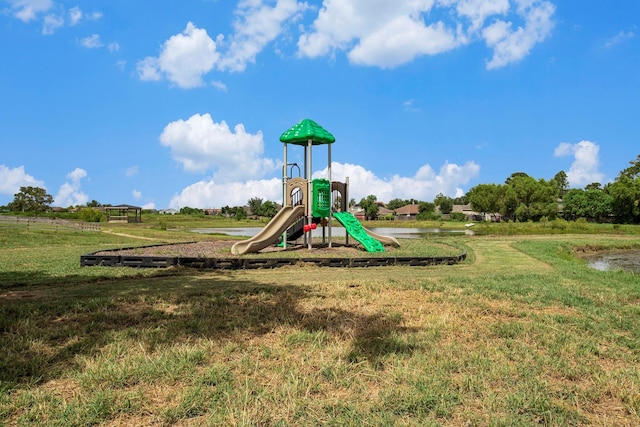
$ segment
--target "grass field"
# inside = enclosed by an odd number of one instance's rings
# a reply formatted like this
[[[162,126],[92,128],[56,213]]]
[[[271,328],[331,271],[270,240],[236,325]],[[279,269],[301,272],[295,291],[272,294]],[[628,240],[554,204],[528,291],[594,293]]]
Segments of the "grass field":
[[[0,229],[0,424],[68,426],[109,425],[466,425],[473,426],[584,425],[639,426],[640,420],[640,278],[629,273],[594,271],[574,255],[576,248],[640,247],[638,229],[576,234],[520,235],[509,232],[455,238],[454,246],[468,251],[467,261],[455,266],[342,269],[296,266],[271,270],[203,271],[184,269],[151,270],[99,267],[79,268],[80,255],[100,249],[142,245],[151,242],[209,239],[215,237],[137,227],[103,228],[103,232]],[[450,246],[451,242],[432,238],[422,244]]]

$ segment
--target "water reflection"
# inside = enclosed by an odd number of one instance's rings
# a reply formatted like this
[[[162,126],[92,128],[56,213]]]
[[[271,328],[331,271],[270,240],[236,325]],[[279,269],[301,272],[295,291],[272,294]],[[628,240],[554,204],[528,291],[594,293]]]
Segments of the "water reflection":
[[[640,271],[640,250],[629,250],[627,251],[621,251],[601,253],[587,258],[590,267],[602,271],[609,271],[622,270],[638,274]]]
[[[432,235],[440,235],[444,234],[455,235],[474,235],[473,231],[469,229],[449,229],[427,228],[371,228],[370,230],[378,234],[398,238],[423,238]],[[263,227],[244,227],[242,228],[204,228],[192,229],[193,232],[208,234],[225,234],[231,236],[242,236],[251,237],[257,234]],[[345,237],[345,229],[342,227],[333,227],[331,231],[333,237]],[[317,229],[312,232],[313,237],[322,237],[323,229]],[[328,230],[325,230],[325,236],[328,236]]]

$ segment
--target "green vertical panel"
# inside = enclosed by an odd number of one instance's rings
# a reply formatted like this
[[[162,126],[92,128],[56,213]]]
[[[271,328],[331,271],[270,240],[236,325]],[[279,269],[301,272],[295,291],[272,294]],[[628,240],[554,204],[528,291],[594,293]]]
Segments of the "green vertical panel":
[[[314,217],[324,218],[329,216],[331,204],[330,183],[327,179],[313,179],[313,197],[312,213]]]

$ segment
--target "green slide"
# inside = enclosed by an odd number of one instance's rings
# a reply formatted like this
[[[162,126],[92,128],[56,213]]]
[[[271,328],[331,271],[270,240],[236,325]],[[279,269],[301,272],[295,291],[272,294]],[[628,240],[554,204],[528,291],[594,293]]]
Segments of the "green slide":
[[[356,218],[351,214],[347,212],[334,212],[333,215],[344,227],[347,233],[363,245],[364,248],[369,252],[384,252],[385,250],[382,243],[367,234],[366,230]]]

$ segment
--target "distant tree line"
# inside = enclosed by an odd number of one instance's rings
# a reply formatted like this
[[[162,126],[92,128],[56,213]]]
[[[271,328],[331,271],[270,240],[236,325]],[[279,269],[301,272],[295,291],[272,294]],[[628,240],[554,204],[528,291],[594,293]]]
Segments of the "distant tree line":
[[[640,154],[636,159],[630,162],[630,166],[620,172],[614,181],[603,186],[598,182],[589,184],[583,189],[569,189],[566,172],[560,171],[550,180],[532,178],[523,172],[517,172],[508,177],[504,184],[480,184],[470,189],[466,195],[473,209],[485,213],[500,213],[504,219],[515,221],[539,221],[543,219],[553,219],[560,216],[568,220],[583,218],[590,221],[602,222],[633,223],[640,223]]]
[[[503,184],[480,184],[473,187],[463,197],[451,198],[439,193],[432,202],[413,199],[392,199],[385,206],[372,194],[362,198],[358,204],[364,211],[366,219],[377,219],[381,204],[393,211],[407,205],[418,204],[418,219],[434,219],[443,214],[450,214],[451,218],[458,218],[452,213],[454,205],[470,204],[474,211],[485,214],[499,214],[503,219],[511,221],[533,221],[550,220],[560,217],[569,220],[583,218],[590,221],[640,224],[640,154],[636,159],[629,162],[630,166],[621,171],[613,182],[603,185],[597,182],[589,184],[582,189],[576,188],[570,189],[566,173],[562,170],[549,180],[534,178],[523,172],[512,173]],[[37,216],[49,212],[53,197],[40,187],[23,186],[14,196],[14,200],[1,210]],[[255,197],[248,200],[248,210],[255,216],[271,218],[278,212],[278,205],[274,202]],[[98,208],[108,206],[93,200],[78,209],[77,216],[85,221],[100,221],[104,215]],[[240,206],[231,207],[226,206],[220,209],[220,215],[240,219],[247,219],[247,210]],[[205,215],[204,209],[184,207],[179,210],[182,215]],[[348,204],[351,208],[357,203],[352,198]]]

